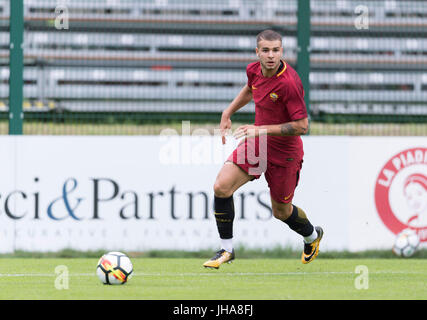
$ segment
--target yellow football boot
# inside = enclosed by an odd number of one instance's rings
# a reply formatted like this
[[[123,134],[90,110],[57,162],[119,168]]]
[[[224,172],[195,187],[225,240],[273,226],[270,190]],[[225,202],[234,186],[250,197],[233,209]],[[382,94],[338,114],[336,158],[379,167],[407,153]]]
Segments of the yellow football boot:
[[[231,253],[223,249],[222,249],[217,252],[216,253],[214,257],[204,263],[203,266],[207,268],[213,268],[218,269],[222,263],[231,263],[234,258],[235,258],[234,249]]]
[[[319,245],[324,233],[322,228],[318,226],[315,229],[318,235],[316,239],[311,243],[304,243],[304,250],[301,257],[301,260],[303,264],[307,264],[312,261],[316,258],[319,252]]]

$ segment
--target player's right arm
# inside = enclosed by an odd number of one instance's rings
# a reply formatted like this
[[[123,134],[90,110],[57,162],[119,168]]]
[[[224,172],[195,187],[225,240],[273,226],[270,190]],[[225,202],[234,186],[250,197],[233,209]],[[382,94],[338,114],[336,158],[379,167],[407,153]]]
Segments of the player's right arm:
[[[225,136],[228,130],[231,130],[231,116],[238,110],[247,104],[252,100],[252,90],[246,83],[245,85],[234,99],[227,108],[223,111],[220,124],[220,128],[222,139],[222,143],[225,144],[226,140]]]

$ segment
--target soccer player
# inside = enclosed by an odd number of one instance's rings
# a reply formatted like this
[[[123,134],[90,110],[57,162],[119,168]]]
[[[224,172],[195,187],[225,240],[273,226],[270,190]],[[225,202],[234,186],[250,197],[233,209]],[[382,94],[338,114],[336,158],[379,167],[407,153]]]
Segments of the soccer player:
[[[304,245],[301,261],[305,264],[315,259],[319,251],[319,244],[323,234],[322,228],[313,226],[302,209],[291,203],[298,182],[303,160],[303,148],[301,136],[308,132],[308,117],[303,97],[304,93],[301,81],[296,71],[283,60],[282,36],[273,30],[265,30],[257,35],[257,46],[255,50],[260,61],[249,64],[246,69],[248,81],[228,107],[223,111],[220,124],[222,143],[226,144],[226,133],[231,131],[231,116],[238,110],[254,99],[255,105],[255,124],[240,126],[234,133],[235,138],[244,138],[224,164],[219,173],[214,184],[214,212],[222,248],[209,260],[204,263],[205,267],[218,269],[221,264],[232,261],[235,257],[232,241],[233,235],[234,208],[233,195],[236,190],[246,183],[260,177],[264,173],[270,192],[273,215],[303,237]]]

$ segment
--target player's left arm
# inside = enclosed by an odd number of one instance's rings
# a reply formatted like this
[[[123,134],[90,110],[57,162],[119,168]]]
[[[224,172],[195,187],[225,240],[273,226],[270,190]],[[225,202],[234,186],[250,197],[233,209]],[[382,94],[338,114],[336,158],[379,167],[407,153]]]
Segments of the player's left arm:
[[[277,125],[272,125],[260,126],[260,129],[266,129],[266,134],[276,136],[297,136],[307,134],[309,126],[308,118],[305,118],[297,120]]]
[[[234,138],[238,139],[245,136],[250,137],[265,135],[276,136],[298,136],[306,134],[309,126],[308,117],[297,120],[288,122],[282,124],[266,125],[257,126],[253,125],[245,125],[238,127],[234,133]]]

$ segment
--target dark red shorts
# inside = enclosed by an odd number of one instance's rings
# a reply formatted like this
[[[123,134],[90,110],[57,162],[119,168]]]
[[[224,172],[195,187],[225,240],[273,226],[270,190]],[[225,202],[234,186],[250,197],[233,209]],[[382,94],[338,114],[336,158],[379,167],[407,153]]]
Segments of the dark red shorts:
[[[238,146],[228,158],[227,160],[234,163],[247,173],[257,179],[259,179],[263,172],[269,187],[271,196],[276,202],[283,203],[290,203],[293,198],[295,189],[298,184],[300,172],[303,160],[298,160],[296,159],[285,166],[276,165],[266,160],[257,153],[252,152],[251,147],[247,143],[243,142]]]

